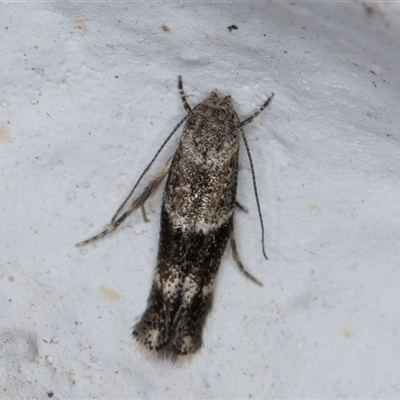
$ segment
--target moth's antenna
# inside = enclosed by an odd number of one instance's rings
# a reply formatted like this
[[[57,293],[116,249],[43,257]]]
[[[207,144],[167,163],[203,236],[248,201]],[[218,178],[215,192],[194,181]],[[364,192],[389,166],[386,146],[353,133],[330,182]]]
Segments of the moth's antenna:
[[[118,215],[133,194],[139,184],[144,176],[150,168],[156,159],[167,143],[183,122],[187,119],[189,114],[188,114],[180,121],[169,135],[165,140],[152,159],[140,176],[130,193],[127,197],[114,215],[110,223],[114,223],[118,216]]]
[[[261,226],[262,244],[262,249],[264,257],[268,260],[265,249],[265,241],[264,237],[265,233],[264,230],[264,226],[261,209],[259,201],[258,192],[257,188],[254,168],[252,159],[250,151],[246,137],[242,128],[240,128],[243,139],[248,157],[249,159],[252,177],[254,191],[257,205],[260,222]]]

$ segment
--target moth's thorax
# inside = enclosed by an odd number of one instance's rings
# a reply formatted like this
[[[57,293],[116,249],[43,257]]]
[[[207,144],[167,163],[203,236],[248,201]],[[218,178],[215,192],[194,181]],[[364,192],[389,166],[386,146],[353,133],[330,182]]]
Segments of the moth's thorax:
[[[182,134],[178,149],[173,160],[164,195],[164,206],[171,219],[176,227],[206,233],[211,229],[216,229],[228,221],[233,215],[235,204],[237,180],[237,167],[239,147],[239,132],[240,122],[231,104],[230,97],[220,98],[214,91],[211,96],[197,106],[188,118]]]
[[[184,128],[180,143],[182,147],[183,152],[192,162],[200,164],[213,164],[220,159],[226,160],[235,156],[238,151],[239,145],[239,134],[240,122],[238,117],[232,106],[230,96],[220,98],[214,91],[210,96],[196,107],[189,116]]]

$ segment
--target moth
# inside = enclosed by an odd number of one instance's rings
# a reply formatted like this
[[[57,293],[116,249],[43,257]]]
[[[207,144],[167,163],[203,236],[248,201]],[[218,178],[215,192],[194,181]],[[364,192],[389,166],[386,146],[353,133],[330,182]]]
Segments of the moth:
[[[77,244],[81,246],[91,243],[116,230],[120,224],[140,207],[146,220],[144,204],[156,191],[165,177],[167,178],[162,201],[160,236],[156,268],[147,307],[138,323],[133,327],[133,335],[140,344],[159,357],[173,360],[196,352],[202,347],[202,331],[212,306],[215,280],[227,242],[231,243],[233,257],[242,273],[257,284],[263,285],[244,268],[237,251],[234,232],[234,218],[235,208],[244,209],[236,200],[238,173],[239,141],[242,136],[249,157],[256,200],[261,224],[262,246],[265,259],[264,231],[255,178],[253,164],[242,126],[252,122],[271,102],[274,92],[255,113],[241,122],[232,105],[231,96],[221,97],[215,92],[192,109],[188,103],[183,89],[182,78],[178,76],[178,85],[183,106],[188,113],[173,130],[142,174],[129,195],[113,217],[110,225],[97,236]],[[139,183],[167,142],[185,121],[177,151],[158,172],[141,194],[122,212]]]

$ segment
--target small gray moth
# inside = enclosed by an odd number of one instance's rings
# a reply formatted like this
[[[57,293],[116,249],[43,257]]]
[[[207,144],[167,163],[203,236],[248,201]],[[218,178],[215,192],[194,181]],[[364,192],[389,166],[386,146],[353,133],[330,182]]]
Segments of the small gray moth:
[[[114,231],[129,216],[140,207],[146,220],[144,208],[145,202],[154,194],[164,178],[168,175],[163,197],[158,257],[152,286],[146,309],[140,320],[133,329],[133,335],[139,343],[159,357],[173,360],[196,352],[202,347],[202,331],[211,308],[215,280],[226,245],[230,239],[234,259],[241,271],[256,284],[263,285],[245,269],[238,255],[234,234],[234,207],[244,209],[236,200],[238,173],[239,141],[242,136],[249,157],[262,234],[262,245],[265,258],[264,231],[252,161],[247,141],[242,127],[252,122],[270,103],[273,97],[273,92],[258,111],[241,123],[233,107],[230,96],[220,98],[216,91],[192,109],[186,99],[180,75],[178,83],[181,98],[187,114],[168,137],[143,173],[127,198],[115,214],[110,225],[101,233],[76,245],[81,246],[91,243]],[[144,190],[120,216],[120,213],[138,185],[167,142],[185,120],[185,124],[176,152],[160,170]]]

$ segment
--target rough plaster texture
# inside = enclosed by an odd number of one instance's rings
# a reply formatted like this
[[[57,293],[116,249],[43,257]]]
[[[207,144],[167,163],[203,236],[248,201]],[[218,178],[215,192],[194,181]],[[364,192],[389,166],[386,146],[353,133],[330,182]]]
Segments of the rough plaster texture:
[[[0,4],[1,71],[0,114],[0,300],[0,397],[5,398],[216,398],[393,398],[400,397],[400,306],[399,231],[400,221],[399,64],[400,7],[394,3],[271,3],[125,2],[81,3],[77,2],[5,3]],[[246,117],[256,110],[273,90],[276,95],[269,109],[246,129],[255,164],[266,231],[268,262],[262,258],[259,227],[247,160],[242,147],[238,200],[250,209],[250,214],[237,213],[237,238],[240,254],[248,269],[264,282],[263,289],[242,278],[228,250],[221,265],[213,310],[204,333],[204,348],[190,363],[175,366],[150,360],[138,351],[130,338],[131,327],[144,309],[156,261],[161,193],[147,206],[151,223],[144,224],[139,213],[115,233],[93,246],[77,249],[73,244],[102,230],[169,132],[184,115],[177,88],[177,75],[182,73],[190,104],[195,105],[215,89],[232,96],[239,116]],[[148,178],[173,153],[179,134],[165,149]],[[233,23],[239,30],[227,31]]]

